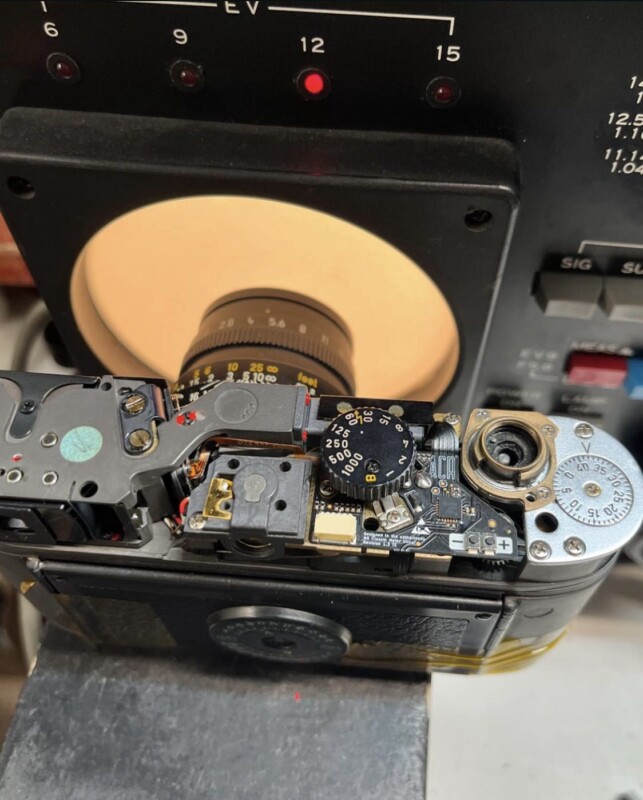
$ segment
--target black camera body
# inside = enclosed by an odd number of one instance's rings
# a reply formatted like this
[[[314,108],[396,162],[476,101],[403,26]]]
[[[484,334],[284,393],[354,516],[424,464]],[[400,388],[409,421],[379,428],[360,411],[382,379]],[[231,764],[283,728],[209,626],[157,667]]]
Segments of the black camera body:
[[[5,423],[0,501],[0,565],[9,579],[50,617],[101,645],[207,653],[230,651],[248,657],[304,663],[335,662],[400,669],[499,670],[527,660],[553,644],[610,570],[619,551],[639,529],[643,515],[643,477],[634,459],[612,436],[584,422],[529,413],[475,409],[465,427],[458,415],[436,413],[430,403],[312,395],[306,387],[222,381],[201,388],[199,397],[177,409],[177,394],[160,381],[4,373],[0,374],[0,416]]]

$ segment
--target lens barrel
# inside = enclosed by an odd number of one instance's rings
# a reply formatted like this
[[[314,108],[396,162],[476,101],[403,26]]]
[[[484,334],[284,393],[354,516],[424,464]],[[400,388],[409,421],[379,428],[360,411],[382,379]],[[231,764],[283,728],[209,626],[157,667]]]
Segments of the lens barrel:
[[[307,387],[312,395],[329,394],[352,394],[354,390],[352,363],[352,342],[347,328],[337,316],[321,304],[307,297],[293,293],[273,290],[252,290],[226,296],[216,301],[205,313],[197,334],[184,359],[180,378],[174,390],[181,405],[190,402],[216,383],[223,380],[265,384],[301,384]]]

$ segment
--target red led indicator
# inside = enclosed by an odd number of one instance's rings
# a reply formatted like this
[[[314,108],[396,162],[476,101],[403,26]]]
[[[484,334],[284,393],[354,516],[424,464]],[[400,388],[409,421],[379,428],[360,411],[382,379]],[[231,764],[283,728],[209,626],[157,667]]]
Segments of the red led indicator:
[[[74,75],[74,70],[70,63],[63,61],[58,61],[55,65],[55,69],[57,73],[61,78],[66,79],[72,78]]]
[[[438,77],[431,81],[427,87],[426,96],[429,103],[435,108],[447,108],[457,104],[461,96],[461,92],[459,84],[453,78],[447,77]]]
[[[328,96],[330,89],[330,83],[329,79],[322,71],[314,69],[303,70],[298,77],[297,84],[300,92],[306,99],[318,99]]]
[[[51,53],[47,59],[47,68],[49,73],[53,79],[60,83],[77,83],[81,77],[80,67],[72,57],[64,53]]]
[[[199,84],[201,79],[198,71],[192,68],[186,68],[181,69],[178,76],[182,84],[187,88],[194,88]]]
[[[318,73],[309,73],[304,79],[304,87],[307,92],[312,95],[317,95],[321,93],[325,90],[326,86],[323,76]]]
[[[185,60],[180,60],[173,63],[170,69],[170,75],[173,85],[180,90],[190,92],[195,92],[201,90],[204,86],[204,74],[201,66],[193,62]]]

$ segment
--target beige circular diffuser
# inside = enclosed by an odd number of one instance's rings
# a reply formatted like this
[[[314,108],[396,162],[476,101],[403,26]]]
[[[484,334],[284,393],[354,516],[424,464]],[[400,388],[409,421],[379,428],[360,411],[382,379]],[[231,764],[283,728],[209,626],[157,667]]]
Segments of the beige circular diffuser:
[[[114,220],[90,239],[76,262],[71,283],[71,301],[78,328],[97,357],[113,374],[176,379],[184,356],[207,308],[218,298],[233,292],[266,287],[305,294],[328,307],[343,319],[353,334],[356,392],[362,396],[437,399],[449,385],[457,365],[459,350],[458,332],[452,312],[437,286],[415,263],[391,245],[363,229],[338,218],[300,206],[265,199],[228,196],[209,196],[178,199],[143,207]]]

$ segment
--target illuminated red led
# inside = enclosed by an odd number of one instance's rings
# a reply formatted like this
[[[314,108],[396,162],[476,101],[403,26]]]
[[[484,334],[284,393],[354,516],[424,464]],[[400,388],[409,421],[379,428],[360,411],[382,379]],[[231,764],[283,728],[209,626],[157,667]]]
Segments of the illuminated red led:
[[[320,70],[314,69],[307,69],[300,73],[297,80],[297,84],[300,92],[306,99],[318,99],[326,97],[330,91],[330,82],[328,76]]]
[[[307,93],[314,95],[318,95],[325,91],[326,85],[324,78],[321,74],[314,72],[305,76],[304,81],[304,87]]]

